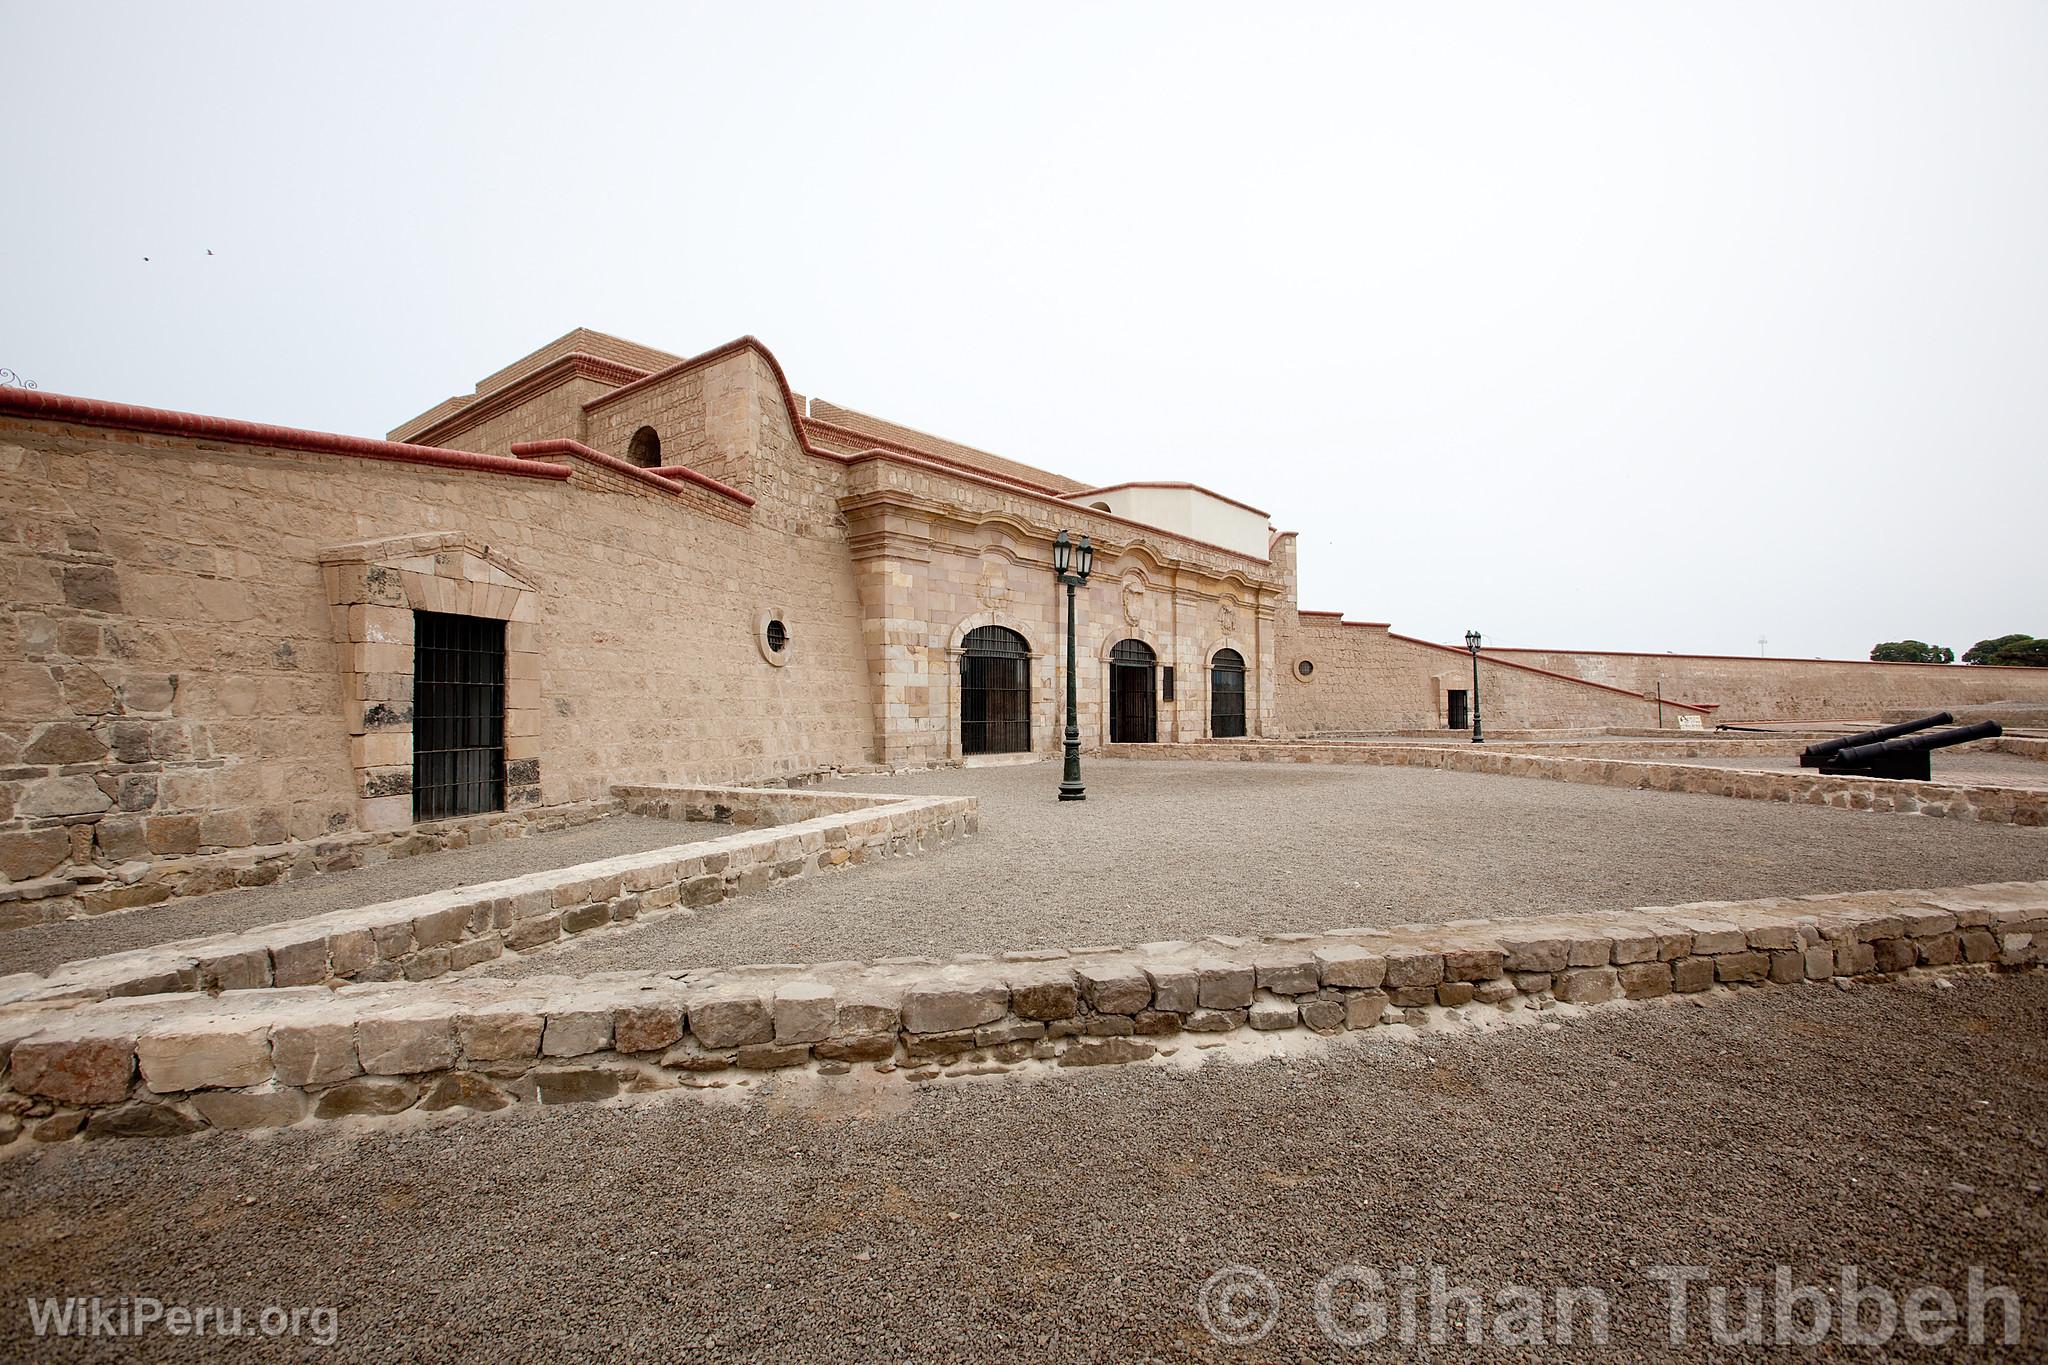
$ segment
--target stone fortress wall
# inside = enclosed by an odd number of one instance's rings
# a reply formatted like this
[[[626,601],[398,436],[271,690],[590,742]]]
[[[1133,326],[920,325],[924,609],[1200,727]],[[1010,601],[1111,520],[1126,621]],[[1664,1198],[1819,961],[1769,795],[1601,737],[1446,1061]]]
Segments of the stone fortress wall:
[[[1298,625],[1283,632],[1277,692],[1281,725],[1288,734],[1301,736],[1346,731],[1443,729],[1449,724],[1448,693],[1472,687],[1472,659],[1466,651],[1398,635],[1385,624],[1344,622],[1332,614],[1301,613]],[[1686,717],[1711,726],[1716,713],[1707,708],[1658,703],[1633,693],[1508,663],[1483,652],[1479,663],[1482,724],[1500,729],[1551,729],[1626,726],[1678,728]],[[1312,667],[1307,677],[1299,669],[1304,660]]]
[[[1500,658],[1640,694],[1660,688],[1667,699],[1716,704],[1717,721],[1830,720],[1879,717],[1890,709],[1913,708],[1927,711],[2006,701],[2048,704],[2048,669],[1884,663],[1862,661],[1513,649],[1489,650]]]
[[[1927,711],[2006,701],[2048,705],[2048,669],[1540,650],[1484,647],[1479,660],[1482,720],[1500,729],[1667,728],[1751,722],[1875,720],[1902,708]],[[1348,622],[1340,613],[1301,610],[1296,606],[1293,535],[1277,536],[1273,554],[1287,588],[1275,618],[1281,644],[1274,690],[1278,733],[1286,738],[1335,733],[1443,729],[1449,724],[1447,692],[1472,688],[1471,658],[1463,649],[1399,634],[1386,622]],[[1304,659],[1313,667],[1305,678],[1298,667]]]
[[[454,467],[241,441],[12,418],[0,422],[0,571],[6,575],[0,698],[0,871],[18,882],[70,865],[106,867],[208,850],[316,839],[410,815],[373,808],[391,793],[360,785],[380,714],[407,713],[348,695],[351,653],[379,656],[408,645],[346,640],[320,560],[332,547],[437,532],[456,535],[538,586],[530,638],[531,680],[513,652],[508,702],[533,716],[532,734],[508,724],[507,767],[533,763],[532,803],[546,808],[607,795],[612,782],[752,781],[867,763],[873,748],[869,684],[851,575],[841,542],[797,529],[757,525],[733,499],[566,455]],[[758,643],[757,612],[772,603],[791,613],[790,664],[772,667]]]

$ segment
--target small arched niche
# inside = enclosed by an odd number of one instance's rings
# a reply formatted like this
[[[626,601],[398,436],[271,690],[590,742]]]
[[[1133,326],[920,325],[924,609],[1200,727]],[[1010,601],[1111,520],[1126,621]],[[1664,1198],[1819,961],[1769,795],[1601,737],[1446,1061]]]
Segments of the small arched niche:
[[[627,458],[630,463],[643,468],[656,468],[661,466],[661,443],[658,433],[650,426],[642,426],[633,435],[628,447]]]

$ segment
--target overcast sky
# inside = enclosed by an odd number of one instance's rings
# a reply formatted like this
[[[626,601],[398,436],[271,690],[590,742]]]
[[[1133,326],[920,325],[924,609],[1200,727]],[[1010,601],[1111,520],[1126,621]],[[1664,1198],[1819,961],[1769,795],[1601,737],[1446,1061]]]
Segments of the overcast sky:
[[[1255,504],[1301,536],[1302,604],[1444,640],[1476,626],[1497,644],[1740,653],[1863,656],[1875,640],[1912,636],[1955,647],[2048,621],[2048,4],[1150,5],[115,5],[3,1],[0,362],[53,391],[374,436],[578,324],[688,355],[749,332],[776,352],[797,389],[1094,482],[1186,478]]]

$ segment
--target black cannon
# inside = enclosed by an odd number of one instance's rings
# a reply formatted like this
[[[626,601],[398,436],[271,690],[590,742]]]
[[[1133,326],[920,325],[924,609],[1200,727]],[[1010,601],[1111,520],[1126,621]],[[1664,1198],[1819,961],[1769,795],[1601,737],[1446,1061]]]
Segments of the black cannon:
[[[1933,727],[1953,723],[1952,713],[1944,712],[1939,713],[1869,731],[1819,742],[1807,747],[1800,756],[1800,766],[1805,767],[1819,767],[1834,755],[1848,748],[1864,746],[1907,735]]]
[[[1839,749],[1819,764],[1819,771],[1824,774],[1861,776],[1903,780],[1931,781],[1931,751],[2002,734],[2002,727],[1995,722],[1985,721],[1948,730],[1914,733]]]

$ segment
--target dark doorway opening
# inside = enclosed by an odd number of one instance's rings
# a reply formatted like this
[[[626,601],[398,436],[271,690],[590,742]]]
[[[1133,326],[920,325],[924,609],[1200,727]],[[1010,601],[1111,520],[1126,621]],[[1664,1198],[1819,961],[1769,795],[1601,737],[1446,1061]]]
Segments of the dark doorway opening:
[[[1210,733],[1213,738],[1238,738],[1246,735],[1246,668],[1242,655],[1234,649],[1224,648],[1219,650],[1212,661],[1210,696]]]
[[[504,730],[505,624],[502,620],[416,611],[413,704],[413,819],[428,820],[504,809]]]
[[[1156,657],[1152,649],[1142,641],[1127,639],[1116,644],[1111,650],[1110,740],[1114,743],[1150,743],[1156,741]]]
[[[1449,689],[1447,692],[1448,728],[1458,730],[1469,728],[1468,693],[1466,689]]]
[[[998,626],[985,626],[969,632],[965,639],[962,660],[961,738],[963,755],[1030,752],[1029,644],[1017,632]]]

